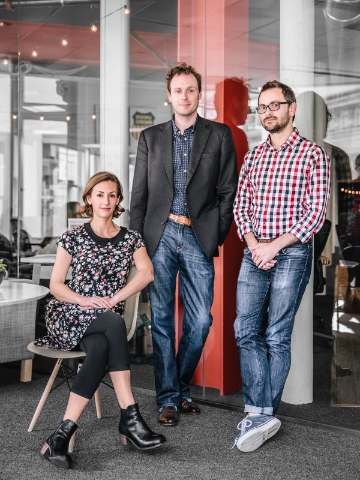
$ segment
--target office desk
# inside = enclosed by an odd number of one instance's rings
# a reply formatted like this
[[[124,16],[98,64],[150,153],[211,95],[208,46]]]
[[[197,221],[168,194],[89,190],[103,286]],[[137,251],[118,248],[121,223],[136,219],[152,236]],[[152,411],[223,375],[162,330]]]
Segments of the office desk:
[[[55,262],[56,254],[38,254],[40,255],[36,255],[27,257],[22,257],[20,258],[20,262],[24,263],[39,264],[44,264],[53,265]]]
[[[55,262],[56,254],[41,254],[29,257],[23,257],[19,260],[25,263],[29,263],[34,265],[33,270],[32,279],[36,284],[40,284],[40,279],[49,280],[51,276],[53,266]]]
[[[21,360],[21,366],[20,381],[26,382],[31,381],[32,371],[32,360],[34,355],[27,350],[27,345],[35,339],[35,331],[37,300],[43,297],[49,292],[48,288],[37,285],[19,282],[13,282],[10,280],[4,280],[0,286],[0,363],[4,363]]]

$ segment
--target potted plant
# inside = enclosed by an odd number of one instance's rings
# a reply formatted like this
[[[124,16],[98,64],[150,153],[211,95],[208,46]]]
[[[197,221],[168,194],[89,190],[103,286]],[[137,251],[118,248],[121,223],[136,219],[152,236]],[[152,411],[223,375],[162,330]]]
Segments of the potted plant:
[[[6,270],[7,265],[5,264],[3,259],[0,258],[0,284],[1,284],[6,275],[7,271]]]

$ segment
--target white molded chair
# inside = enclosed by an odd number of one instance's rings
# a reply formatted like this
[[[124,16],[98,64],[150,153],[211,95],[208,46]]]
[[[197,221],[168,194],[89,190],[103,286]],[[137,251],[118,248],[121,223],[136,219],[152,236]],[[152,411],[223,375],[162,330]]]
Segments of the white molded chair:
[[[57,387],[52,388],[60,367],[61,367],[64,359],[73,359],[85,357],[87,353],[80,351],[65,351],[57,349],[36,346],[32,341],[27,347],[29,351],[39,355],[51,358],[56,358],[57,361],[42,395],[27,432],[31,432],[35,426],[44,405],[48,397],[49,393]],[[138,308],[140,293],[139,292],[126,299],[124,306],[124,313],[123,317],[127,328],[127,337],[128,341],[131,339],[135,331],[138,312]],[[101,411],[99,390],[97,390],[94,395],[97,415],[98,418],[101,418]],[[127,283],[134,277],[137,272],[136,266],[132,266],[127,279]],[[65,382],[69,384],[67,380],[77,373],[73,371],[68,377],[63,370],[65,378],[58,386]],[[73,441],[70,447],[72,452]]]

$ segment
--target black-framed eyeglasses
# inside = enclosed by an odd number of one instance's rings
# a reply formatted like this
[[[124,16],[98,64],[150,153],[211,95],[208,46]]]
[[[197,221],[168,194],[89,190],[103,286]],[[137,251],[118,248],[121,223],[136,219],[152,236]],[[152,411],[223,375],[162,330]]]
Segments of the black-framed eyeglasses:
[[[285,104],[289,104],[289,105],[294,102],[285,101],[287,102],[272,102],[268,105],[261,105],[255,108],[258,114],[262,114],[265,113],[268,108],[269,108],[270,111],[276,111],[280,109],[280,105]]]

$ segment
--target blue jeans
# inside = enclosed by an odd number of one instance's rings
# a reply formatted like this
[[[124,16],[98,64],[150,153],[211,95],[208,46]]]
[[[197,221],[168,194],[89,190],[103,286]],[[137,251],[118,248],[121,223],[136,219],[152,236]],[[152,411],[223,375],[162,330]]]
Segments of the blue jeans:
[[[312,262],[312,243],[303,244],[297,243],[281,250],[276,258],[277,262],[274,267],[266,271],[258,268],[253,261],[250,250],[246,247],[238,279],[237,290],[237,316],[234,324],[236,341],[239,351],[241,372],[243,385],[242,390],[245,406],[245,412],[275,415],[279,406],[284,385],[290,369],[291,359],[291,338],[295,316],[311,274]],[[264,335],[264,318],[268,311],[268,320]]]
[[[151,314],[155,380],[156,392],[156,401],[159,407],[170,406],[177,406],[181,399],[190,397],[190,389],[189,385],[199,361],[212,321],[210,310],[213,300],[214,278],[214,269],[213,260],[207,258],[200,246],[191,227],[184,226],[168,220],[152,260],[154,268],[154,280],[149,287]],[[176,279],[178,272],[179,276],[180,297],[184,310],[182,334],[177,353],[175,351],[175,335],[174,314]]]

